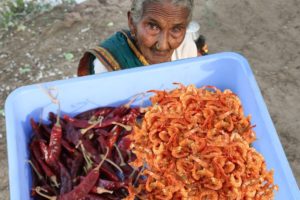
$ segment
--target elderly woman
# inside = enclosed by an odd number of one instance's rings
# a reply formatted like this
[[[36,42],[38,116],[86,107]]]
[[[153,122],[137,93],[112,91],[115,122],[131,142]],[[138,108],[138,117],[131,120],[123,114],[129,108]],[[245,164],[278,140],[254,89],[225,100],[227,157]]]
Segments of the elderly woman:
[[[192,17],[193,0],[132,0],[131,10],[128,13],[128,21],[129,31],[122,31],[118,32],[103,42],[97,47],[86,52],[80,61],[78,69],[78,75],[80,76],[104,72],[143,66],[176,60],[184,57],[176,56],[176,48],[187,51],[185,57],[189,57],[197,56],[197,49],[196,45],[192,40],[185,36],[188,25]]]

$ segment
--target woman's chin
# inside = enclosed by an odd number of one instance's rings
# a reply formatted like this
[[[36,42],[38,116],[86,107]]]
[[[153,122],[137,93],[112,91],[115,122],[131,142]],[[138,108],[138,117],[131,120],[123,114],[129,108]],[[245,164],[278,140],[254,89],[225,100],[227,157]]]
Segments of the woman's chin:
[[[168,57],[169,58],[157,56],[153,56],[152,58],[148,60],[149,62],[149,64],[157,64],[171,61],[171,56],[170,58]]]
[[[156,60],[151,62],[150,60],[149,64],[158,64],[166,62],[169,62],[169,60]]]

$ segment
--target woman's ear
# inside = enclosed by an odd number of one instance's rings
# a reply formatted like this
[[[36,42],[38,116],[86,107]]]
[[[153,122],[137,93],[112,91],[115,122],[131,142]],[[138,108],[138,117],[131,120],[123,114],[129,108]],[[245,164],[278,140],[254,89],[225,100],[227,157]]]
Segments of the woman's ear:
[[[134,36],[136,33],[136,28],[135,24],[133,20],[131,11],[129,11],[127,12],[128,22],[128,26],[130,30],[131,35]]]

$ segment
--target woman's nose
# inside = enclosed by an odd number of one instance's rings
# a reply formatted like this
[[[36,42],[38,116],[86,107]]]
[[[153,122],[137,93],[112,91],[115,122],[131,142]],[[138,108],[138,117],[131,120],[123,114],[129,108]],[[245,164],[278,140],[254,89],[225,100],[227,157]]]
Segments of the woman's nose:
[[[169,40],[168,41],[169,37],[167,33],[161,33],[159,37],[158,42],[159,50],[161,51],[168,50],[170,49]]]

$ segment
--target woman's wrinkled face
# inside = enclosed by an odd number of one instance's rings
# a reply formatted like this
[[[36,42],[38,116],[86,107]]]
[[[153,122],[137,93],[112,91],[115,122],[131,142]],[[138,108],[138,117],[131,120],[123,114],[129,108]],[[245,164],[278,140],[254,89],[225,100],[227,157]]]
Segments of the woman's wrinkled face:
[[[143,55],[147,60],[150,64],[154,64],[164,62],[171,61],[171,57],[174,51],[181,43],[183,41],[188,23],[188,17],[189,13],[187,8],[182,7],[173,5],[169,3],[151,3],[146,5],[142,18],[137,24],[133,24],[130,11],[128,15],[129,23],[129,27],[131,31],[135,34],[135,38],[137,46]]]

